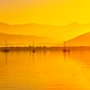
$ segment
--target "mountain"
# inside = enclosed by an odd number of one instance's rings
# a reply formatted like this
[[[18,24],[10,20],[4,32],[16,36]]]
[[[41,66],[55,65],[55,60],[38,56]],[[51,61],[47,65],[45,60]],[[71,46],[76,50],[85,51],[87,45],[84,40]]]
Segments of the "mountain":
[[[65,40],[69,40],[73,38],[82,34],[90,31],[90,24],[86,24],[72,23],[68,25],[62,25],[58,26],[52,25],[44,25],[31,23],[31,24],[14,25],[12,25],[5,23],[1,22],[0,25],[0,31],[1,33],[12,34],[28,35],[33,36],[31,35],[38,36],[44,36],[57,39],[57,40],[61,41],[61,42]]]
[[[67,40],[67,45],[70,46],[90,46],[90,32],[86,33],[77,37],[72,39],[68,41]]]
[[[17,35],[9,34],[0,33],[0,46],[5,46],[6,40],[9,47],[10,46],[30,46],[28,45],[32,46],[34,42],[35,47],[36,46],[45,46],[43,45],[47,46],[50,46],[55,45],[56,41],[55,39],[50,38],[46,37],[34,36],[21,35]]]
[[[34,41],[34,45],[37,46],[62,46],[65,44],[60,44],[60,42],[59,42],[54,39],[46,37],[36,36],[21,35],[16,35],[10,34],[0,33],[0,46],[5,46],[6,41],[7,41],[8,46],[30,46],[28,45],[32,46]],[[66,41],[66,45],[69,46],[90,46],[90,32],[86,33],[77,37],[74,38],[70,40]]]

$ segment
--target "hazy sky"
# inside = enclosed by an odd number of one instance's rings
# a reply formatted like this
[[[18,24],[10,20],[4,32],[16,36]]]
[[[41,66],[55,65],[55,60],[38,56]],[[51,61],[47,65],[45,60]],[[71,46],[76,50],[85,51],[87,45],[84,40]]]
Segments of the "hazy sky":
[[[90,0],[0,0],[0,21],[3,22],[7,22],[11,24],[15,24],[30,23],[49,24],[58,25],[68,24],[73,22],[84,23],[90,23]]]
[[[0,0],[0,22],[5,22],[11,24],[24,24],[31,23],[51,25],[66,25],[71,23],[90,24],[90,0]],[[53,28],[49,30],[44,30],[35,28],[35,30],[33,31],[31,31],[28,27],[26,32],[26,30],[21,32],[19,30],[17,33],[20,34],[27,34],[27,33],[31,35],[37,35],[50,36],[55,38],[64,39],[69,39],[76,36],[90,31],[90,29],[83,28],[81,29],[78,28],[79,26],[77,28],[72,26],[69,28],[67,28],[63,30],[62,29],[54,30]],[[11,33],[11,32],[6,30],[5,32],[7,33]],[[68,29],[70,29],[71,27],[71,30],[67,30]],[[77,30],[76,32],[75,29]],[[72,29],[74,28],[74,30]],[[11,31],[13,32],[15,31]],[[16,34],[16,30],[15,32]],[[67,35],[67,31],[68,33]],[[62,38],[61,36],[62,34]],[[18,33],[19,32],[21,33]],[[31,33],[32,32],[34,33]],[[51,33],[48,33],[49,32]]]

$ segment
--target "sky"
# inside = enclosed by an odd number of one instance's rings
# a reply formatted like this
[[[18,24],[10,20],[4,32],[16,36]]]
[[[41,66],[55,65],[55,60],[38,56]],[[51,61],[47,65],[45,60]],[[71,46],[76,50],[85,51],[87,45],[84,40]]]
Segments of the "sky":
[[[12,24],[16,24],[33,23],[45,24],[56,25],[65,25],[73,22],[84,23],[90,23],[90,0],[0,0],[0,21],[2,22],[6,22]]]
[[[37,24],[54,25],[67,25],[71,23],[88,24],[90,24],[90,0],[0,0],[0,22],[3,22],[11,24],[24,24],[33,23]],[[83,29],[83,32],[82,30],[78,31],[77,34],[77,36],[79,31],[79,35],[80,34],[85,32],[87,32],[90,30]],[[56,34],[56,37],[58,33],[66,33],[61,30]],[[50,36],[48,35],[43,35],[46,36]],[[35,33],[37,32],[39,31],[35,31]],[[55,37],[54,35],[51,36]],[[74,31],[73,32],[74,34]]]

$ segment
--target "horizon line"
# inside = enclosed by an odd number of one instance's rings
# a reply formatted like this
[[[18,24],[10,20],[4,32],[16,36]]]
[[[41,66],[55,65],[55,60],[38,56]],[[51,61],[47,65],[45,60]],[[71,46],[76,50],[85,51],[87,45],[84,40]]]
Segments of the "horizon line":
[[[47,24],[35,23],[30,22],[32,23],[16,23],[18,24],[15,23],[13,24],[1,21],[0,24],[4,24],[13,26],[16,25],[14,26],[19,25],[31,25],[29,24],[34,25],[41,25],[54,26],[61,26],[74,25],[85,25],[90,24],[90,23],[83,23],[73,22],[66,24],[59,24],[61,25],[57,24],[59,25],[54,24],[56,25],[52,24]]]

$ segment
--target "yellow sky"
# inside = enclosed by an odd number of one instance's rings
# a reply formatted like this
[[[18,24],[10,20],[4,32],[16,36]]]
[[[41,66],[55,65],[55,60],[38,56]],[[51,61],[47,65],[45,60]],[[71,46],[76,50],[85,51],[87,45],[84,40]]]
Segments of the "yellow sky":
[[[90,23],[90,0],[0,0],[0,21],[5,22],[7,22],[11,24],[15,24],[30,23],[37,23],[44,24],[59,25],[68,24],[73,22],[86,23]]]
[[[72,22],[76,22],[82,24],[90,23],[90,0],[0,0],[0,22],[5,22],[10,24],[26,24],[26,23],[37,23],[37,24],[46,24],[47,25],[48,24],[48,25],[66,25],[72,23]],[[89,29],[86,30],[86,29],[83,29],[77,32],[77,34],[75,33],[75,31],[73,31],[69,34],[73,36],[74,35],[75,38],[75,35],[78,35],[89,31]],[[59,38],[59,34],[58,33],[65,33],[66,32],[61,30],[60,31],[58,30],[58,32],[56,32],[56,33],[54,32],[54,33],[52,33],[52,35],[51,35],[52,37],[56,37]],[[37,30],[35,31],[35,36],[37,32],[41,32],[41,30],[39,30],[37,31]],[[40,34],[45,36],[50,36],[45,34],[45,35],[41,33]],[[55,33],[56,36],[54,36],[54,33]],[[65,40],[65,36],[62,37],[63,38],[64,37]],[[70,37],[68,36],[66,36],[70,38],[71,36]],[[26,31],[25,33],[27,33]],[[76,34],[74,35],[74,33]],[[38,34],[38,35],[40,35]],[[58,37],[57,36],[58,35]],[[79,29],[78,29],[79,30]],[[6,31],[7,32],[7,31]],[[29,32],[29,31],[28,31]],[[61,34],[60,34],[61,35]]]

